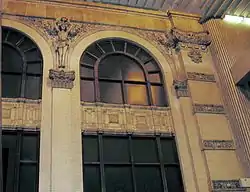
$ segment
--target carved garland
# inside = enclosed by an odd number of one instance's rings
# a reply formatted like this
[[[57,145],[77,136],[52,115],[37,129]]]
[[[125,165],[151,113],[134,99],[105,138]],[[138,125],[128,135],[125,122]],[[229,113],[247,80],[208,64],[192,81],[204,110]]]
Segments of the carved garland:
[[[232,191],[230,192],[234,191],[241,192],[246,191],[246,189],[241,187],[239,180],[214,180],[213,179],[212,184],[213,191],[223,192],[228,191]]]
[[[203,140],[203,148],[207,150],[233,150],[235,149],[233,140]]]
[[[203,113],[218,114],[225,114],[225,110],[223,105],[219,105],[207,104],[194,104],[193,107],[193,112],[196,113]]]

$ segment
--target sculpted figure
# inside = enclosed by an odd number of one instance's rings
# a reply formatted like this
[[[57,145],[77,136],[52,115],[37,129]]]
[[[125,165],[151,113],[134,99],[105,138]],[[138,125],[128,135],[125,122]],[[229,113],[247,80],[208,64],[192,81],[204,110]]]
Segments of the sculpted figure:
[[[69,38],[69,34],[72,28],[72,26],[70,23],[69,19],[65,17],[63,17],[56,20],[55,28],[57,32],[57,38],[55,42],[54,43],[56,54],[56,56],[58,68],[65,68],[66,65],[69,48],[70,39]]]

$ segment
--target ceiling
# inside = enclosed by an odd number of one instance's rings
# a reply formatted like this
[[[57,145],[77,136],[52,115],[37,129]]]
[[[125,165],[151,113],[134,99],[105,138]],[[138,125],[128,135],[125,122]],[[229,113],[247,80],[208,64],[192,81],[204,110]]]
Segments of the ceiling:
[[[158,10],[162,11],[173,10],[202,15],[201,22],[204,22],[212,18],[220,18],[227,14],[241,16],[246,17],[250,17],[250,0],[83,0],[81,1],[113,4],[117,5],[133,7],[147,9]]]

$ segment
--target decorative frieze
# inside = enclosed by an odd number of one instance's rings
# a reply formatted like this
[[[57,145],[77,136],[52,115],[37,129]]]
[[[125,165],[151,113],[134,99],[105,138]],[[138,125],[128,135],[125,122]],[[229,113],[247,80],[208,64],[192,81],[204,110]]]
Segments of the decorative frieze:
[[[190,95],[188,89],[188,85],[187,80],[181,81],[174,80],[173,83],[174,88],[176,92],[176,96],[179,98],[180,97],[189,97]]]
[[[235,148],[233,140],[203,140],[203,149],[212,150],[234,150]]]
[[[24,100],[26,99],[14,99],[14,102],[13,99],[4,98],[3,100],[2,98],[2,124],[3,126],[16,127],[26,127],[35,128],[40,127],[41,121],[41,107],[40,100],[32,101],[34,102],[28,102],[30,100],[25,100],[27,101],[26,102],[22,102],[19,100]]]
[[[160,107],[124,105],[120,105],[99,103],[98,104],[82,103],[82,130],[90,130],[94,131],[99,130],[105,131],[126,132],[136,132],[138,133],[142,132],[155,133],[173,133],[173,128],[172,115],[169,107]]]
[[[223,105],[206,104],[194,104],[193,107],[193,112],[196,113],[203,113],[218,114],[225,114],[225,110]]]
[[[241,187],[239,180],[213,180],[212,183],[212,191],[217,192],[224,192],[228,191],[233,192],[231,191],[238,192],[242,192],[246,191],[246,189]]]
[[[209,74],[194,72],[187,72],[187,76],[189,80],[199,81],[212,82],[216,82],[215,77],[213,74]]]
[[[49,78],[51,81],[51,85],[53,88],[57,88],[72,89],[73,87],[73,83],[75,79],[75,73],[74,71],[70,71],[58,70],[50,69],[49,72]]]

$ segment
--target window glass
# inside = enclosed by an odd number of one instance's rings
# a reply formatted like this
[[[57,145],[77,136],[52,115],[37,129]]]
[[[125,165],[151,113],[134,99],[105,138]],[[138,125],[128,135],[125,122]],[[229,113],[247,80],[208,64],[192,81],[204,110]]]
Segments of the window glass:
[[[170,192],[183,192],[184,190],[183,186],[182,179],[180,171],[181,170],[177,167],[169,167],[165,168],[166,173],[167,185]]]
[[[81,77],[89,78],[93,78],[94,76],[94,69],[92,68],[81,66],[80,68],[81,72],[80,70]]]
[[[99,66],[99,78],[111,79],[120,80],[122,79],[121,72],[122,66],[121,59],[119,55],[115,55],[113,56],[109,56],[102,60]]]
[[[107,82],[101,81],[99,82],[100,90],[100,94],[101,102],[108,103],[123,103],[122,95],[121,84],[119,83]]]
[[[41,95],[41,89],[40,82],[41,78],[38,76],[27,76],[26,79],[25,96],[26,98],[33,99],[38,99]]]
[[[2,97],[5,97],[16,98],[20,97],[21,87],[21,76],[19,75],[12,75],[2,74]]]
[[[84,145],[83,151],[84,157],[84,161],[89,162],[98,162],[99,160],[99,155],[98,138],[96,137],[88,136],[83,139],[83,147]]]
[[[39,191],[36,189],[38,188],[37,183],[37,176],[36,178],[37,172],[37,167],[36,165],[28,164],[22,164],[20,167],[19,185],[19,192],[35,192]]]
[[[94,81],[86,80],[81,80],[81,100],[84,101],[89,102],[93,102],[95,101],[94,92]]]
[[[159,106],[166,106],[166,101],[165,97],[164,88],[162,86],[156,85],[151,85],[151,90],[153,102],[154,105]]]
[[[143,105],[148,105],[148,98],[146,89],[146,85],[130,84],[126,84],[125,87],[126,85],[127,100],[128,104]]]
[[[144,82],[145,80],[144,74],[142,69],[136,62],[131,59],[130,59],[127,57],[122,57],[120,62],[122,63],[123,71],[123,76],[124,80],[131,81],[140,81]]]
[[[38,150],[37,152],[38,144],[37,137],[26,135],[22,137],[22,144],[21,151],[21,155],[20,159],[23,160],[29,160],[33,161],[37,160],[37,154]]]
[[[123,53],[124,50],[125,42],[121,40],[113,40],[113,44],[114,46],[116,51],[122,51]]]
[[[163,159],[165,163],[177,163],[178,161],[177,152],[176,148],[175,143],[173,140],[167,139],[162,139],[161,142],[162,147]]]
[[[100,168],[97,166],[89,165],[85,165],[83,169],[84,171],[83,175],[84,179],[84,192],[101,192],[101,188],[100,175]]]

